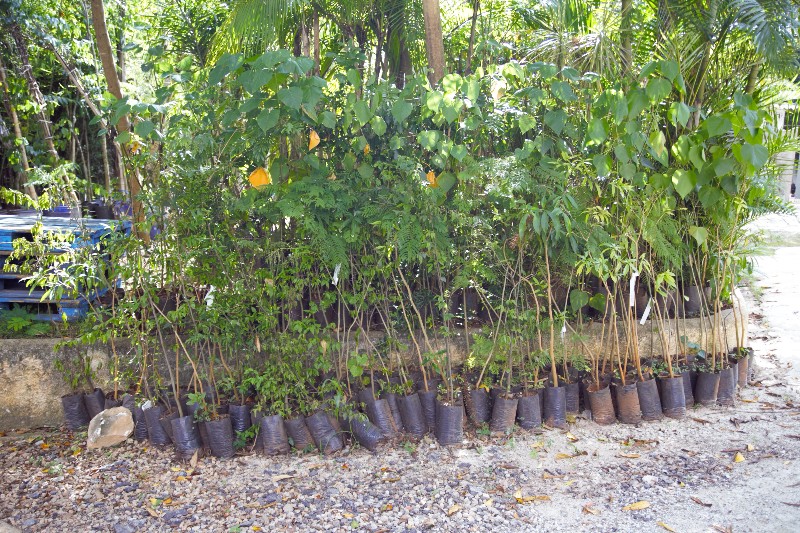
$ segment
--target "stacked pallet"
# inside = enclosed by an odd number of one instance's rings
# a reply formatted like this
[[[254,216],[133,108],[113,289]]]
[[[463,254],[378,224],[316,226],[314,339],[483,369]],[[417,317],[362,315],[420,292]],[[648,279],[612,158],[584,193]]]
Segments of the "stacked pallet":
[[[35,213],[25,215],[0,215],[0,309],[6,309],[15,304],[27,308],[41,320],[51,321],[74,320],[85,317],[91,302],[102,296],[107,289],[80,294],[77,298],[50,299],[44,298],[46,290],[30,290],[25,283],[25,275],[15,272],[7,272],[4,267],[14,249],[13,240],[20,239],[33,240],[32,232],[35,225],[40,222],[42,232],[71,233],[75,236],[69,246],[74,247],[102,245],[104,238],[116,231],[129,232],[130,222],[101,219],[74,219],[54,217],[42,217]],[[63,253],[63,249],[52,249],[48,253]]]

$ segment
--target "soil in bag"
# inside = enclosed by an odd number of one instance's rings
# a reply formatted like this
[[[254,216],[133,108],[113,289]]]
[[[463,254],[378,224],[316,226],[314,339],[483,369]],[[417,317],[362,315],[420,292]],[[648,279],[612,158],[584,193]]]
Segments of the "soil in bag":
[[[318,411],[306,418],[306,424],[318,449],[323,453],[328,455],[340,450],[343,448],[343,442],[332,425],[328,416],[324,411]]]
[[[230,419],[226,414],[218,419],[205,422],[205,424],[209,440],[212,456],[219,458],[228,458],[233,457],[235,453],[233,445],[233,431]]]
[[[305,418],[301,415],[294,418],[286,420],[284,423],[287,435],[290,440],[290,444],[297,450],[302,451],[309,450],[315,446],[312,436],[305,422]]]
[[[398,404],[404,427],[408,433],[417,438],[423,437],[428,431],[427,424],[418,393],[415,393],[404,396],[398,397]]]
[[[278,415],[272,415],[270,416],[263,416],[260,421],[260,430],[259,435],[262,440],[263,446],[262,450],[267,455],[277,455],[289,453],[290,449],[288,438],[283,419]]]
[[[65,423],[69,431],[76,431],[83,427],[88,425],[91,419],[84,403],[84,394],[79,393],[62,396],[61,401],[64,414]]]
[[[529,430],[541,426],[542,420],[541,405],[538,391],[521,396],[518,400],[516,416],[517,422],[522,429]]]
[[[464,408],[462,404],[448,405],[437,401],[436,406],[436,418],[435,435],[440,445],[446,446],[460,444],[463,439],[463,430]]]

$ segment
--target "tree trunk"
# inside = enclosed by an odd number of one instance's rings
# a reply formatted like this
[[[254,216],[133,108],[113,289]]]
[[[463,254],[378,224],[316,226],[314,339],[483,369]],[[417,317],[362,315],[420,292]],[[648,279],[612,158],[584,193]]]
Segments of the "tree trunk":
[[[480,7],[480,0],[475,0],[473,4],[473,9],[469,41],[468,50],[466,59],[465,74],[471,74],[472,58],[474,52],[474,48],[476,29],[478,15]]]
[[[26,80],[31,97],[36,105],[38,121],[54,166],[59,162],[60,158],[53,141],[51,125],[46,113],[46,104],[38,84],[33,74],[33,70],[29,60],[27,45],[18,24],[12,23],[8,28],[17,48],[20,59],[21,74]],[[66,174],[62,173],[61,179],[65,187],[64,194],[64,202],[69,205],[78,205],[78,199]]]
[[[620,31],[621,45],[620,52],[622,63],[622,73],[623,77],[628,75],[632,66],[632,37],[631,18],[632,0],[621,0],[621,14]]]
[[[756,85],[758,81],[758,76],[760,72],[762,64],[761,61],[759,61],[752,65],[748,76],[747,83],[745,89],[746,94],[751,95],[753,94]]]
[[[92,24],[94,28],[98,51],[102,63],[103,73],[107,83],[109,92],[117,99],[123,99],[120,83],[115,66],[114,55],[106,24],[103,0],[91,0]],[[137,170],[133,169],[127,173],[127,180],[133,211],[133,218],[137,226],[136,231],[140,238],[145,241],[149,241],[149,234],[142,229],[141,224],[144,220],[144,210],[140,199],[141,187]],[[116,126],[120,132],[130,132],[130,123],[127,115],[122,115]],[[129,156],[127,147],[121,146],[122,151],[125,156]],[[121,180],[122,184],[123,163],[119,160]]]
[[[37,200],[38,196],[34,187],[27,184],[28,176],[30,169],[29,163],[27,158],[26,145],[21,129],[18,117],[9,93],[5,71],[5,67],[2,61],[2,57],[0,57],[0,85],[2,85],[4,98],[9,116],[11,120],[15,138],[20,150],[20,161],[25,179],[25,191],[33,200]]]
[[[387,18],[387,33],[385,46],[389,67],[389,78],[394,78],[397,88],[403,88],[408,77],[412,72],[412,65],[411,58],[407,43],[407,39],[405,27],[405,22],[406,18],[404,1],[400,0],[390,7],[390,14]],[[399,12],[394,13],[395,9]]]
[[[439,0],[422,0],[425,34],[425,41],[429,72],[428,73],[428,79],[432,85],[436,85],[444,76],[445,68],[443,41]]]
[[[320,30],[319,13],[315,10],[313,14],[313,18],[312,22],[313,26],[313,38],[314,60],[315,65],[314,70],[314,74],[318,76],[320,75],[321,61],[320,34]]]
[[[118,77],[121,82],[126,82],[127,77],[126,70],[126,64],[124,48],[125,48],[125,28],[126,6],[125,0],[121,0],[119,8],[119,22],[117,30],[117,46],[116,51],[117,57]]]

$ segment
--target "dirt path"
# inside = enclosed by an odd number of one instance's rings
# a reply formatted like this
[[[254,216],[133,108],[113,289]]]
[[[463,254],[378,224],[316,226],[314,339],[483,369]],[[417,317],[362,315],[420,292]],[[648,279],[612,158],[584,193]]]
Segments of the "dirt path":
[[[580,418],[566,431],[547,431],[495,439],[474,436],[467,446],[446,450],[427,439],[419,443],[401,443],[375,454],[354,448],[332,458],[309,455],[272,459],[244,454],[231,461],[201,460],[194,470],[173,460],[171,453],[131,442],[100,453],[87,452],[80,444],[44,431],[8,435],[0,439],[0,533],[4,522],[26,531],[113,531],[118,533],[173,530],[210,531],[653,531],[703,532],[708,531],[797,532],[800,526],[800,326],[797,322],[800,298],[791,274],[800,264],[800,221],[775,217],[759,222],[759,228],[779,230],[774,253],[759,257],[751,303],[751,343],[756,353],[756,383],[743,392],[735,408],[692,409],[685,420],[602,427]],[[643,510],[624,510],[635,502],[648,502]]]

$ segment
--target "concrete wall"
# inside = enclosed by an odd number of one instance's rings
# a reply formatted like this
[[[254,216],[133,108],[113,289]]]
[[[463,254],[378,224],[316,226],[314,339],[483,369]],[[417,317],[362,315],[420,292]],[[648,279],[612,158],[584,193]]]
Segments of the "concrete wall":
[[[60,396],[70,393],[70,388],[55,365],[57,358],[74,357],[80,353],[87,355],[97,375],[96,385],[102,387],[107,386],[110,381],[108,371],[108,354],[105,347],[62,348],[56,351],[55,347],[61,339],[0,339],[0,430],[60,425],[63,420]]]
[[[57,358],[75,356],[79,348],[67,348],[54,351],[58,339],[0,339],[0,431],[18,428],[33,428],[43,426],[59,426],[62,422],[61,396],[71,391],[54,365]],[[696,318],[676,321],[668,320],[666,326],[670,353],[677,353],[679,338],[684,335],[693,342],[708,342],[710,327],[709,319],[702,321]],[[720,317],[727,347],[733,348],[738,345],[736,337],[736,320],[739,326],[739,336],[748,339],[746,334],[748,311],[742,303],[735,308],[723,311]],[[565,335],[569,353],[582,353],[585,349],[598,352],[608,349],[608,344],[600,346],[601,324],[595,323],[585,326],[580,333],[583,345],[574,340],[571,332]],[[638,328],[639,349],[642,358],[661,356],[663,352],[656,326],[652,320]],[[89,356],[98,375],[96,385],[108,390],[110,350],[105,345],[79,349]],[[468,356],[465,334],[460,330],[448,341],[447,347],[455,364],[463,362]],[[413,342],[407,339],[408,350],[390,354],[395,363],[401,358],[415,365],[417,357]],[[444,350],[446,346],[444,340],[431,338],[432,351]],[[118,354],[124,357],[131,349],[125,342],[118,342],[116,346]],[[181,369],[181,383],[187,383],[192,369],[187,366]],[[377,332],[370,335],[373,344],[381,339],[382,334]],[[163,363],[158,365],[162,376],[169,376]],[[418,341],[422,349],[427,351],[421,335]],[[150,359],[164,359],[151,352]],[[362,341],[359,347],[364,348],[370,344]],[[620,341],[624,350],[625,339],[621,336]],[[470,330],[470,336],[481,330]],[[173,344],[167,339],[168,346]]]

